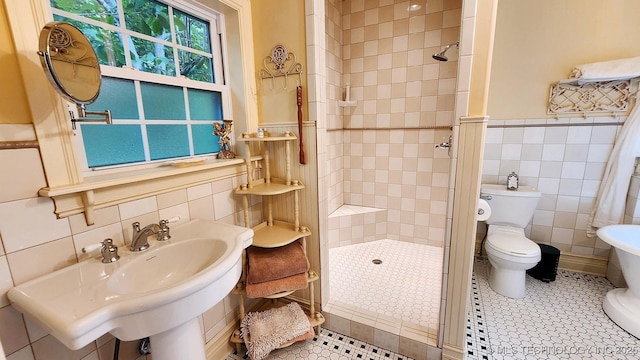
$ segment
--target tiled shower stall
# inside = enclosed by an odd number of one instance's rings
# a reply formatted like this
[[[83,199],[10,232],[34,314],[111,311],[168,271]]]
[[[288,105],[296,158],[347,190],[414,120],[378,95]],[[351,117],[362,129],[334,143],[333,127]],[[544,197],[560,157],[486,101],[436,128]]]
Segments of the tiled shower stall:
[[[372,256],[388,245],[386,241],[410,243],[422,246],[422,259],[429,263],[429,293],[408,294],[406,290],[396,290],[416,298],[415,307],[427,307],[436,329],[427,326],[407,328],[408,320],[404,322],[388,319],[388,328],[381,324],[381,316],[374,312],[360,318],[362,325],[369,325],[387,332],[390,349],[394,349],[398,335],[424,343],[429,332],[429,345],[436,346],[441,301],[442,264],[447,222],[447,202],[449,194],[451,158],[447,150],[435,145],[450,141],[454,119],[458,61],[458,49],[451,49],[449,62],[437,62],[430,55],[440,52],[444,46],[460,40],[462,0],[443,0],[422,2],[420,7],[410,7],[410,1],[348,1],[326,0],[325,4],[327,125],[327,155],[329,167],[326,185],[329,217],[328,222],[328,245],[331,256],[344,246],[366,246]],[[406,255],[388,254],[388,258],[404,259],[404,278],[409,279],[420,274],[419,261],[413,262]],[[350,85],[350,97],[354,104],[343,104],[346,83]],[[341,290],[323,287],[323,293],[332,298]],[[382,298],[395,291],[381,287],[377,297]],[[327,310],[347,316],[338,305]],[[355,257],[353,263],[340,263],[341,269],[356,265]],[[381,284],[363,284],[357,288],[375,287]],[[329,326],[335,325],[330,316]],[[415,279],[420,282],[427,283],[424,279]]]
[[[443,46],[459,40],[462,1],[458,0],[427,1],[418,11],[408,11],[409,2],[389,1],[352,1],[348,2],[326,1],[327,123],[330,182],[328,186],[329,214],[345,204],[385,209],[387,213],[387,233],[390,238],[443,246],[450,159],[446,150],[435,149],[436,144],[448,141],[453,123],[457,60],[454,52],[449,62],[439,62],[432,59],[431,54],[439,52]],[[343,97],[346,82],[351,85],[351,99],[356,101],[355,107],[341,107],[338,103]]]

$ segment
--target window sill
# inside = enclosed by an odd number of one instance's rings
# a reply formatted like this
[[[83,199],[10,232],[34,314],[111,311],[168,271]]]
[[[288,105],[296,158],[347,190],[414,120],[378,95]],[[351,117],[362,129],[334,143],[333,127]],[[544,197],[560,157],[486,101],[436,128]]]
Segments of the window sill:
[[[181,167],[163,166],[129,171],[122,173],[94,176],[86,179],[81,183],[52,187],[46,187],[39,190],[38,195],[45,197],[51,197],[54,201],[56,215],[60,218],[84,212],[87,225],[93,225],[95,210],[102,208],[167,192],[238,175],[246,171],[245,162],[243,158],[224,160],[209,160],[202,164]]]

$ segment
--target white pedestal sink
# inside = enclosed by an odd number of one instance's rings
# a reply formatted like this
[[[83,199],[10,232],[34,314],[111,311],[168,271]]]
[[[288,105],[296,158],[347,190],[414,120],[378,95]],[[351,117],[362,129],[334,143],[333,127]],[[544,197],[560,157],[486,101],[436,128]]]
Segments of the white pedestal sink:
[[[205,360],[203,337],[197,317],[224,298],[235,286],[242,272],[242,251],[252,243],[253,231],[243,227],[197,219],[182,224],[171,229],[172,239],[164,242],[152,241],[150,249],[143,252],[132,253],[120,247],[120,261],[104,265],[98,258],[87,260],[17,286],[9,291],[8,295],[14,307],[36,320],[56,338],[71,349],[79,349],[106,333],[110,333],[124,341],[150,337],[154,360],[173,360],[178,359]]]
[[[623,224],[621,225],[611,225],[600,228],[597,232],[598,237],[609,244],[614,247],[619,259],[622,272],[628,287],[615,289],[608,292],[603,303],[603,309],[608,316],[617,324],[635,337],[640,338],[640,225]]]

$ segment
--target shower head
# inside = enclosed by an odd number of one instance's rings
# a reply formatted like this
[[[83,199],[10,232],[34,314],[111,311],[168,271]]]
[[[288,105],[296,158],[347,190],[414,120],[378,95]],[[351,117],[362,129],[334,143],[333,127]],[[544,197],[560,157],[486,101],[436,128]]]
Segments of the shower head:
[[[446,47],[439,53],[437,53],[432,55],[433,59],[438,60],[436,61],[441,61],[445,62],[449,60],[445,54],[448,50],[450,48],[454,46],[457,47],[459,46],[459,42],[457,42],[452,44],[446,45]]]
[[[445,51],[435,54],[433,54],[432,57],[436,60],[444,62],[448,61],[448,59],[445,55]]]

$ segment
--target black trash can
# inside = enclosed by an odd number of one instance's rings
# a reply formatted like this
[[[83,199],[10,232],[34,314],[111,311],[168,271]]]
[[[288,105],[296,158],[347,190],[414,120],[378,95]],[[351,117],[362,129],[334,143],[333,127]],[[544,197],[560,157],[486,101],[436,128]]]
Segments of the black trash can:
[[[538,244],[541,250],[541,261],[534,267],[526,271],[530,276],[547,283],[555,280],[556,278],[560,255],[560,250],[552,246],[544,244]]]

